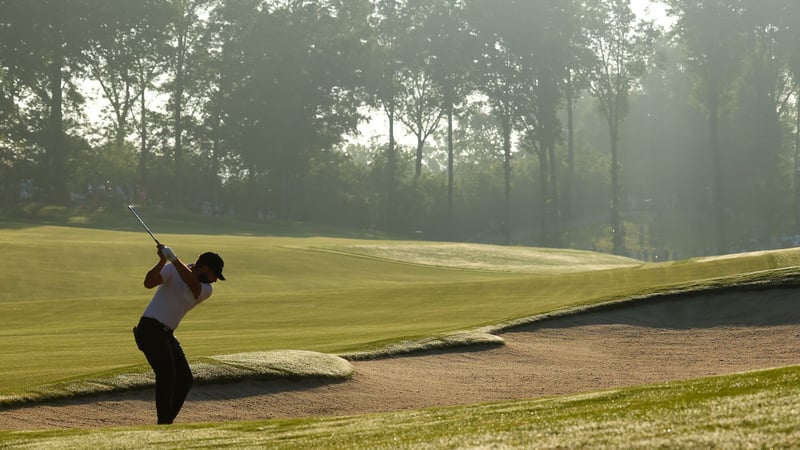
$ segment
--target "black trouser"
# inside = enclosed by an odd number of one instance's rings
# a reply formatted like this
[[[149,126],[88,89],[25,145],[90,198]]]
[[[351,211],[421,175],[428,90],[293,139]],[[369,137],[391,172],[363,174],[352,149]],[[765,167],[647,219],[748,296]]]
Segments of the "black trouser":
[[[142,317],[134,331],[134,336],[138,347],[144,354],[155,374],[156,386],[156,404],[158,424],[171,424],[179,412],[187,396],[193,381],[192,373],[180,344],[169,329],[158,321],[147,317]]]

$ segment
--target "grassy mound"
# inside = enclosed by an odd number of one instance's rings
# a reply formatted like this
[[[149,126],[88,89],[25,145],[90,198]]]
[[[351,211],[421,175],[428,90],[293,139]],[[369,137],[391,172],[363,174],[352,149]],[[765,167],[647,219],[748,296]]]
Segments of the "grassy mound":
[[[344,359],[337,356],[307,351],[289,350],[254,352],[215,356],[207,359],[215,363],[209,364],[209,370],[205,371],[203,381],[215,382],[228,377],[238,378],[249,377],[271,377],[345,379],[352,376],[354,369],[352,365]],[[218,368],[224,368],[229,374],[221,374]]]
[[[339,380],[351,378],[354,370],[353,366],[346,360],[337,356],[307,351],[282,350],[221,355],[203,358],[190,363],[196,382],[209,384],[246,379],[281,378],[305,378]],[[155,381],[152,372],[148,369],[138,368],[119,373],[113,373],[60,382],[42,386],[23,395],[10,395],[0,396],[0,406],[6,406],[60,399],[147,388],[154,386]]]
[[[389,344],[372,351],[354,352],[341,355],[345,359],[353,361],[383,358],[406,354],[478,346],[500,346],[505,345],[504,339],[495,335],[479,331],[465,331],[442,336],[403,341]]]

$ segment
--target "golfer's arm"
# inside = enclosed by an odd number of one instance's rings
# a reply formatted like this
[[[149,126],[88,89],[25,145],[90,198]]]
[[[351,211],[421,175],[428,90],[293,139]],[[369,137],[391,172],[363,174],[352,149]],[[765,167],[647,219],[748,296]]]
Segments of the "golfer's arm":
[[[148,271],[145,277],[144,282],[144,286],[148,289],[153,288],[163,283],[163,279],[161,275],[161,271],[165,265],[166,260],[161,259],[155,266]]]
[[[175,266],[181,278],[191,290],[196,299],[201,295],[201,283],[194,274],[180,259],[176,259],[172,264]]]

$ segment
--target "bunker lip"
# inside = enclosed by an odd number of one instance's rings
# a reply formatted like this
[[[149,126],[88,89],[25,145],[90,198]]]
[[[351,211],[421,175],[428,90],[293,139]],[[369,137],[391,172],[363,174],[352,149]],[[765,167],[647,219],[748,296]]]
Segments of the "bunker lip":
[[[340,381],[284,379],[270,380],[246,380],[228,384],[195,385],[176,423],[206,422],[345,415],[562,395],[800,364],[800,355],[796,350],[800,313],[796,289],[731,289],[720,292],[683,293],[526,323],[496,331],[507,345],[443,350],[388,358],[352,361],[355,372],[350,380]],[[0,410],[0,429],[13,430],[81,428],[153,424],[153,390],[139,390]]]

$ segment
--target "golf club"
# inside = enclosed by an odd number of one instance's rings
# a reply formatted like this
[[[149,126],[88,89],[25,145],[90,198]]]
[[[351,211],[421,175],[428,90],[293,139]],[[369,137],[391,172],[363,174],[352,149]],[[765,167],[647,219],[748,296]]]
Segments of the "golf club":
[[[128,205],[129,210],[131,211],[138,220],[148,234],[150,235],[157,245],[161,245],[157,238],[154,235],[136,211],[133,205]]]

